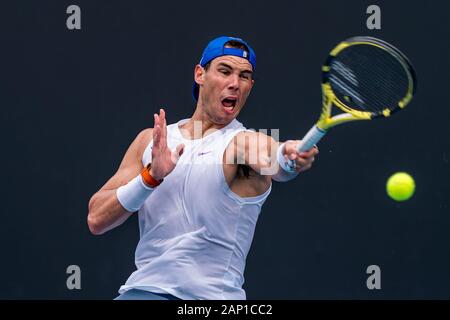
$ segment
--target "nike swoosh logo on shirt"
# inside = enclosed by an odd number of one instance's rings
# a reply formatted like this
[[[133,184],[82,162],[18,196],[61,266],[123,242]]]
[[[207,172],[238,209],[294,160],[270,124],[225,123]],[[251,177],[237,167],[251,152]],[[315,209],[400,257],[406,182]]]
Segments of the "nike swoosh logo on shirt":
[[[198,153],[198,156],[201,156],[212,152],[210,151],[206,151],[208,152],[202,152]]]

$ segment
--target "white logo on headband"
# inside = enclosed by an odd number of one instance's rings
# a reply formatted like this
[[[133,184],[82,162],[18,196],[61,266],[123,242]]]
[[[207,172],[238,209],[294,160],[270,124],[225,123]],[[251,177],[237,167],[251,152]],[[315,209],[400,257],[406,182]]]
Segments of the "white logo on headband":
[[[247,58],[247,52],[245,51],[243,51],[243,57],[246,58]]]

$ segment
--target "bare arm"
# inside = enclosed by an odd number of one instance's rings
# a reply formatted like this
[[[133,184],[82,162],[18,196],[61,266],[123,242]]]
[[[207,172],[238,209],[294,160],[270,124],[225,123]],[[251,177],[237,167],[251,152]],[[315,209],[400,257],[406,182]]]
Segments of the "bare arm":
[[[92,196],[89,202],[89,207],[88,222],[89,228],[92,233],[97,235],[102,234],[120,225],[129,218],[132,214],[124,209],[117,199],[116,193],[118,188],[127,183],[141,172],[143,168],[141,160],[146,145],[151,141],[153,129],[149,128],[139,133],[128,149],[117,171],[101,189]]]
[[[131,180],[139,175],[143,171],[142,156],[144,151],[149,142],[153,139],[151,176],[158,181],[166,176],[174,169],[179,158],[183,152],[183,144],[178,145],[175,151],[171,151],[167,145],[167,127],[164,110],[160,108],[160,115],[154,114],[155,123],[154,128],[143,130],[135,139],[128,149],[116,174],[96,193],[92,197],[89,202],[88,224],[91,232],[97,235],[102,234],[120,225],[132,215],[132,212],[128,212],[119,201],[117,197],[117,189],[122,186],[127,185]],[[135,189],[127,189],[134,194]],[[141,198],[142,202],[146,199]]]
[[[244,131],[236,135],[232,143],[227,150],[227,154],[233,154],[235,162],[247,165],[260,174],[279,182],[291,180],[296,175],[288,174],[279,166],[277,159],[277,151],[282,142],[277,142],[271,137],[259,132]],[[285,146],[283,154],[296,162],[296,169],[297,173],[307,170],[311,167],[315,155],[318,154],[318,148],[313,148],[306,152],[297,153],[296,147],[300,140],[289,140],[285,142]]]

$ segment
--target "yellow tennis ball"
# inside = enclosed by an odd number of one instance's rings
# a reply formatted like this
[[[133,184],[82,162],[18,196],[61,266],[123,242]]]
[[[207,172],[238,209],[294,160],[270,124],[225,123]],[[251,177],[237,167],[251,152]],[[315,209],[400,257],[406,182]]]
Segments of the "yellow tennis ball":
[[[409,199],[414,194],[415,188],[415,182],[413,178],[409,174],[405,172],[397,172],[390,177],[387,182],[386,189],[389,196],[393,199],[397,201],[404,201]]]

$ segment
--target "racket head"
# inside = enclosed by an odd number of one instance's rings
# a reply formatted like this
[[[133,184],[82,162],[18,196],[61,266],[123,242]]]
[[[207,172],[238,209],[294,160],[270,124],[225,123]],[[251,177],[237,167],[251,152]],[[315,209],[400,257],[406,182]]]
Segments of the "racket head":
[[[371,119],[381,117],[388,117],[394,113],[406,107],[411,100],[416,91],[417,83],[416,75],[412,65],[404,54],[392,45],[382,40],[371,37],[353,37],[339,43],[330,53],[322,69],[322,87],[324,98],[324,110],[332,104],[351,115],[351,120],[364,119]],[[329,121],[322,127],[330,127],[334,125],[333,121]],[[340,121],[347,120],[341,117]]]

